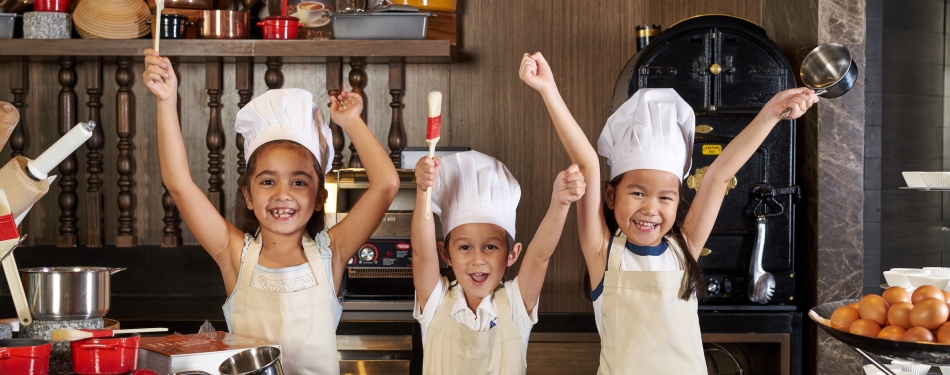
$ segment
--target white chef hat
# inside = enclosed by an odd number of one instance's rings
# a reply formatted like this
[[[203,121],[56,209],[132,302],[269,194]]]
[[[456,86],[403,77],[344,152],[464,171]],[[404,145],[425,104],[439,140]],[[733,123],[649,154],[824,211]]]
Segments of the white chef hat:
[[[334,154],[331,131],[325,121],[321,110],[313,101],[311,93],[305,90],[293,88],[270,90],[253,99],[238,112],[234,131],[243,135],[245,140],[245,161],[247,161],[256,149],[267,142],[278,140],[288,140],[298,143],[311,151],[326,173],[331,169],[331,160]]]
[[[630,170],[647,169],[667,171],[677,176],[681,181],[689,172],[695,132],[695,116],[691,107],[672,89],[645,88],[639,90],[609,117],[598,141],[598,153],[606,158],[610,169],[610,179]]]
[[[435,184],[432,196],[432,212],[440,217],[444,235],[460,225],[474,223],[486,223],[500,226],[514,239],[515,233],[516,210],[521,194],[520,185],[504,164],[492,157],[476,151],[467,151],[446,156],[441,159],[440,172]]]

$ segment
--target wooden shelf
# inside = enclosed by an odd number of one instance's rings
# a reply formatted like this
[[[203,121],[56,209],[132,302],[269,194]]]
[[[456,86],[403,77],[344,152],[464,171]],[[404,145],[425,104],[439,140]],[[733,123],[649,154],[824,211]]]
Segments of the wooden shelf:
[[[264,61],[266,57],[276,56],[283,57],[283,63],[292,63],[348,61],[350,57],[363,57],[366,63],[383,63],[391,61],[402,61],[408,63],[451,63],[455,54],[455,49],[447,40],[210,40],[186,39],[182,40],[162,40],[161,51],[163,55],[180,57],[183,62],[205,61],[209,58],[223,58],[227,61],[233,61],[237,58],[252,58],[256,61]],[[73,56],[82,61],[102,56],[107,60],[120,56],[141,56],[143,50],[152,46],[152,39],[114,40],[70,39],[51,40],[35,39],[0,39],[0,60],[8,60],[20,56],[29,56],[31,60],[54,60],[61,56]]]

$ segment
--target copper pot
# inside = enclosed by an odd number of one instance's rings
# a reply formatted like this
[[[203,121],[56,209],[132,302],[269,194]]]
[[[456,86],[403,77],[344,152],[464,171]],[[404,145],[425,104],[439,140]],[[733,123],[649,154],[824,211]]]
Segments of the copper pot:
[[[219,10],[202,10],[196,25],[198,38],[205,39],[244,39],[248,38],[248,31],[249,17],[248,12]]]

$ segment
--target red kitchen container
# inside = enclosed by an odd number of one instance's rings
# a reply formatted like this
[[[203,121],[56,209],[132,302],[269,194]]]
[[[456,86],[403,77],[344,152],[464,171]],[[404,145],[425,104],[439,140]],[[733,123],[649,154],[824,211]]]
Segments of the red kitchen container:
[[[34,10],[40,12],[68,12],[68,0],[34,0]]]
[[[121,334],[114,337],[92,338],[74,341],[70,342],[73,370],[76,375],[112,375],[125,374],[135,370],[137,363],[137,356],[140,340],[140,334]]]
[[[51,345],[50,341],[31,339],[5,339],[0,341],[0,374],[13,374],[44,375],[48,375],[49,360]]]
[[[286,16],[271,16],[269,17],[265,17],[262,21],[257,23],[257,25],[262,27],[264,39],[297,39],[297,31],[300,24],[298,17]]]

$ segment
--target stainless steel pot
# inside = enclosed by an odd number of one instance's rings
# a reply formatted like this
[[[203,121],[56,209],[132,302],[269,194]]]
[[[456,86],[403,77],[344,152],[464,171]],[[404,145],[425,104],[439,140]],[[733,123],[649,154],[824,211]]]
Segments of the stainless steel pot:
[[[207,39],[244,39],[248,38],[249,16],[247,12],[221,10],[202,10],[196,25],[198,38]]]
[[[223,375],[283,375],[282,367],[280,361],[280,349],[274,347],[266,346],[249,349],[236,354],[226,360],[219,366],[218,371]]]
[[[32,318],[38,320],[50,320],[54,321],[91,319],[104,317],[110,308],[110,279],[113,274],[126,268],[86,267],[40,267],[19,269],[22,282],[26,287],[26,295]]]
[[[858,69],[852,58],[849,50],[843,45],[836,43],[828,43],[820,45],[811,51],[803,60],[800,73],[804,85],[815,91],[817,95],[827,98],[835,98],[845,94],[853,87],[858,75]]]

